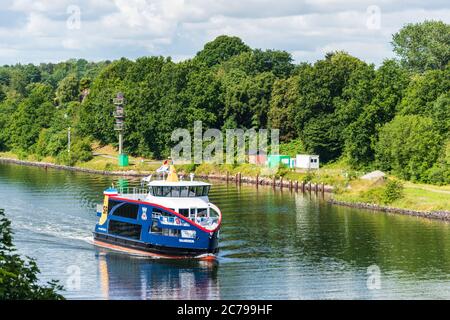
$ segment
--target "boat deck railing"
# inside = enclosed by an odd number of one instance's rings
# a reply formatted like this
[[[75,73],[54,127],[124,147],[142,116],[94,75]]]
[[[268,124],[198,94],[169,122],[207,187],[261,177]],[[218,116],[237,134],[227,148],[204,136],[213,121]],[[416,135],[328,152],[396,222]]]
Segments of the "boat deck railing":
[[[118,190],[119,195],[123,197],[128,198],[135,200],[137,200],[145,198],[148,194],[149,190],[147,188],[137,187],[119,187]]]

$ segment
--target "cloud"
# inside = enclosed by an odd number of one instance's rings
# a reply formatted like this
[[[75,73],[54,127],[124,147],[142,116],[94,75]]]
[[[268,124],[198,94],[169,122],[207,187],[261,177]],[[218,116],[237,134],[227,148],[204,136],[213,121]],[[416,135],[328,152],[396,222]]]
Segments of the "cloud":
[[[414,0],[405,5],[405,1],[371,0],[348,0],[344,2],[336,0],[215,0],[63,0],[59,1],[45,0],[7,0],[0,11],[0,38],[2,45],[0,52],[0,63],[34,62],[59,61],[71,58],[85,58],[89,60],[115,59],[124,56],[131,59],[146,55],[171,55],[178,61],[191,57],[207,42],[222,34],[237,35],[250,45],[257,48],[286,50],[292,53],[296,61],[313,61],[322,58],[326,51],[344,50],[364,60],[378,64],[385,58],[392,57],[390,42],[392,33],[397,32],[405,23],[422,21],[426,19],[439,19],[448,23],[450,19],[450,10],[446,1],[438,0],[425,2]],[[72,5],[80,9],[80,27],[67,20],[76,18],[73,11],[67,9]],[[367,8],[374,5],[379,9],[379,17],[370,16],[374,12],[368,12]]]

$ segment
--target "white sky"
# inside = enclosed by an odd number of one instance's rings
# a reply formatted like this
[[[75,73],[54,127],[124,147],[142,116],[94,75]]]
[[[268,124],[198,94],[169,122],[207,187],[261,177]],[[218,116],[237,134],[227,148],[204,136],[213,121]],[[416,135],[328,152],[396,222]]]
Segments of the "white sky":
[[[176,61],[194,56],[209,41],[222,34],[238,36],[246,43],[254,48],[286,50],[292,54],[296,62],[306,61],[313,62],[322,58],[327,51],[344,50],[370,63],[378,64],[393,55],[390,43],[392,34],[397,31],[406,23],[434,19],[450,23],[450,2],[442,0],[427,1],[373,0],[208,0],[27,0],[5,0],[0,10],[0,64],[56,62],[74,58],[83,58],[94,61],[124,57],[132,59],[148,55],[172,56]]]

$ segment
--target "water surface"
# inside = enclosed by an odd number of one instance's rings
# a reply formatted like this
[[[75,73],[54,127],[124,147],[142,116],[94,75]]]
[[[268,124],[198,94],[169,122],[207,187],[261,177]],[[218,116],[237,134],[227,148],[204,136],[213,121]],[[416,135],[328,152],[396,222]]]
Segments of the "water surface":
[[[214,182],[209,199],[220,207],[223,213],[219,258],[216,264],[188,261],[167,261],[136,257],[95,248],[92,243],[92,231],[96,222],[95,205],[102,202],[102,191],[112,183],[117,183],[117,178],[95,175],[5,164],[0,164],[0,207],[6,209],[7,215],[12,221],[16,244],[20,253],[36,258],[44,281],[57,279],[66,287],[65,296],[71,299],[355,299],[450,298],[450,225],[443,222],[328,205],[321,197],[265,187],[227,185]],[[380,289],[373,289],[376,285],[369,285],[373,275],[372,271],[380,270]],[[130,186],[138,182],[129,179]]]

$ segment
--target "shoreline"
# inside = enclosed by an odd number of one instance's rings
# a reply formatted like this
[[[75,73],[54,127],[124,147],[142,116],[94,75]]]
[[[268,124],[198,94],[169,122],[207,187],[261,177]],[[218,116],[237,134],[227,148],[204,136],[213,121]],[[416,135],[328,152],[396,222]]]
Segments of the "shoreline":
[[[310,183],[288,180],[271,178],[255,177],[245,177],[239,173],[235,175],[227,174],[223,175],[213,174],[206,175],[202,174],[196,174],[198,178],[226,181],[233,181],[237,183],[243,183],[255,185],[260,185],[277,187],[281,189],[286,188],[293,190],[298,190],[314,192],[316,193],[321,192],[332,192],[334,187],[318,183]],[[32,161],[9,158],[0,158],[0,163],[6,163],[19,165],[40,167],[45,169],[49,168],[54,169],[103,175],[129,177],[145,177],[151,174],[151,172],[122,171],[110,171],[100,170],[64,165],[60,165],[52,163]]]
[[[353,202],[341,201],[333,199],[327,199],[328,203],[335,205],[344,206],[353,208],[369,210],[378,211],[403,215],[412,216],[436,220],[446,221],[450,221],[450,211],[421,211],[384,206],[374,204],[357,202]]]
[[[19,165],[40,167],[46,169],[48,168],[60,170],[65,170],[69,171],[80,172],[103,175],[120,176],[138,177],[143,176],[149,176],[145,173],[141,173],[133,171],[110,171],[91,169],[64,165],[60,165],[52,163],[41,162],[22,160],[10,158],[0,158],[0,163],[4,163],[15,164]]]
[[[287,189],[291,191],[306,193],[333,193],[333,186],[318,183],[304,182],[285,180],[281,176],[280,179],[263,177],[244,177],[239,173],[232,175],[227,173],[226,175],[211,174],[207,175],[200,174],[195,176],[205,179],[217,180],[229,182],[233,182],[237,184],[248,184],[257,186],[271,186],[280,190]],[[341,201],[330,198],[326,201],[330,204],[368,210],[405,215],[443,221],[450,221],[450,211],[421,211],[409,209],[390,207],[374,204],[355,202]],[[149,172],[145,173],[133,171],[109,171],[92,169],[42,162],[31,161],[0,157],[0,163],[14,164],[19,165],[39,167],[46,169],[48,168],[76,172],[82,172],[92,174],[128,177],[144,177],[149,175]]]

